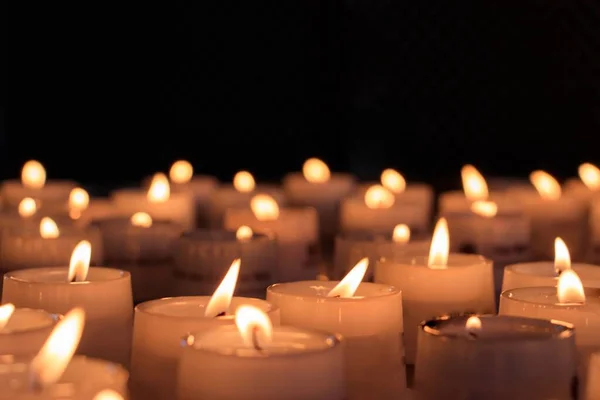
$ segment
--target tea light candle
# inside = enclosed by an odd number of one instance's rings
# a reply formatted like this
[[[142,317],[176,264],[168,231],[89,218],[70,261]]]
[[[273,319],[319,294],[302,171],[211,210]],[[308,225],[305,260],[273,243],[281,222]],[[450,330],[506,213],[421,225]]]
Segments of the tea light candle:
[[[318,244],[318,217],[314,208],[280,208],[274,198],[267,195],[257,195],[251,199],[251,209],[228,209],[225,215],[225,229],[235,230],[244,224],[256,232],[260,232],[272,236],[277,240],[278,256],[278,275],[279,281],[290,281],[302,279],[312,279],[317,275],[319,259]]]
[[[574,340],[574,330],[570,324],[525,318],[486,315],[482,316],[443,317],[422,323],[419,328],[419,348],[415,373],[415,399],[421,400],[456,399],[488,399],[493,400],[516,399],[546,399],[569,400],[574,398],[572,391],[574,378],[576,374],[576,354]]]
[[[58,318],[57,314],[50,314],[43,310],[38,310],[26,308],[15,308],[13,304],[10,303],[0,306],[0,354],[25,355],[35,354],[42,346],[51,332]]]
[[[479,255],[457,254],[449,254],[449,236],[446,222],[443,218],[438,221],[432,241],[429,256],[413,256],[399,257],[395,260],[381,260],[375,265],[374,278],[376,282],[392,285],[403,291],[404,323],[405,360],[407,364],[414,364],[416,359],[418,325],[421,321],[445,314],[457,314],[469,312],[486,313],[493,313],[495,309],[492,262]]]
[[[248,400],[345,400],[343,370],[343,349],[336,335],[291,327],[273,327],[267,316],[257,308],[250,306],[241,306],[236,312],[236,326],[223,326],[210,331],[192,334],[188,339],[182,355],[179,368],[177,393],[180,400],[210,399],[229,400],[243,399]],[[235,376],[235,384],[231,384],[231,378]]]
[[[272,185],[257,185],[251,173],[247,171],[240,171],[234,175],[232,186],[222,186],[212,193],[210,200],[210,222],[209,226],[213,228],[222,228],[224,223],[224,215],[228,209],[249,209],[251,199],[257,194],[262,193],[267,194],[275,199],[278,204],[285,204],[286,200],[284,192],[276,186]]]
[[[594,198],[591,202],[590,212],[589,217],[590,237],[588,245],[589,245],[588,253],[586,258],[589,262],[596,263],[600,263],[600,198]]]
[[[123,189],[112,192],[111,198],[120,215],[131,215],[137,212],[142,211],[151,215],[153,219],[162,220],[168,220],[180,224],[185,230],[193,230],[196,225],[195,205],[192,196],[187,192],[171,192],[169,182],[165,174],[158,173],[153,176],[151,185],[147,191],[140,189]]]
[[[267,289],[267,300],[280,308],[282,325],[340,333],[344,337],[346,356],[346,370],[348,382],[348,395],[350,400],[387,399],[401,398],[406,389],[405,370],[402,360],[402,296],[400,290],[388,285],[360,282],[368,266],[368,261],[365,257],[346,276],[342,281],[305,281],[276,284]]]
[[[600,169],[596,166],[590,163],[584,163],[579,166],[578,170],[579,178],[575,179],[571,179],[566,182],[564,186],[564,190],[566,195],[577,198],[583,201],[590,203],[600,192]]]
[[[592,354],[590,358],[590,364],[588,372],[587,384],[586,393],[586,400],[596,400],[600,398],[600,351]]]
[[[16,208],[23,198],[29,197],[34,199],[40,203],[43,207],[55,205],[59,204],[65,206],[68,202],[70,192],[75,186],[75,182],[64,180],[46,180],[46,171],[41,163],[34,160],[30,160],[24,164],[21,173],[21,181],[11,180],[2,182],[0,189],[0,195],[5,206]]]
[[[87,315],[87,323],[79,349],[80,354],[102,358],[128,366],[131,341],[131,331],[133,308],[131,288],[131,277],[128,272],[111,268],[97,267],[89,268],[92,247],[89,242],[82,241],[75,248],[68,268],[64,267],[35,268],[13,271],[4,275],[4,284],[1,302],[10,302],[17,307],[41,309],[51,313],[63,314],[75,306],[83,307]]]
[[[74,225],[82,227],[86,227],[93,223],[108,219],[120,217],[126,217],[131,214],[120,212],[111,199],[107,198],[91,198],[88,207],[81,211],[80,217],[75,220]]]
[[[25,198],[21,200],[17,209],[4,210],[0,211],[0,240],[4,230],[24,225],[33,226],[41,220],[37,216],[36,218],[37,208],[35,200],[31,198]]]
[[[114,218],[101,221],[98,225],[101,232],[104,245],[104,259],[109,264],[129,272],[132,277],[134,303],[162,297],[172,294],[173,253],[176,240],[182,235],[184,229],[179,225],[169,221],[155,221],[148,213],[138,212],[127,218]]]

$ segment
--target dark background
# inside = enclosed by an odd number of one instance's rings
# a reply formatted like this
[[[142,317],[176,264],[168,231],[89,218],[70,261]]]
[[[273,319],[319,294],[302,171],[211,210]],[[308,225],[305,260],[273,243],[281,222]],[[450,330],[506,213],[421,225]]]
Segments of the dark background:
[[[10,55],[6,38],[2,40],[1,178],[18,176],[22,162],[34,157],[46,164],[49,178],[68,177],[87,183],[116,184],[137,179],[157,170],[165,170],[176,157],[192,160],[197,170],[229,181],[236,170],[248,169],[262,179],[277,180],[287,171],[299,169],[305,157],[320,156],[335,170],[349,170],[364,178],[375,178],[384,167],[395,166],[411,180],[427,180],[442,188],[459,182],[459,167],[467,162],[476,164],[485,175],[524,175],[540,167],[562,178],[575,175],[580,161],[600,162],[600,0],[447,1],[351,0],[261,0],[244,2],[200,1],[128,4],[44,2],[14,6],[21,8],[2,13],[6,33],[10,22],[11,44]]]

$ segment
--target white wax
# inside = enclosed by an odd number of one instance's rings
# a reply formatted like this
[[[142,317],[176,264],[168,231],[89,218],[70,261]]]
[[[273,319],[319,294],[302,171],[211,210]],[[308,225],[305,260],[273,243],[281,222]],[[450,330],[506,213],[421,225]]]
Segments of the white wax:
[[[463,191],[456,190],[442,193],[439,199],[439,214],[443,217],[454,214],[471,214],[471,206],[473,202],[467,198]],[[512,214],[521,212],[521,207],[517,200],[512,198],[503,192],[492,192],[487,200],[495,202],[500,210],[504,213]]]
[[[541,400],[545,399],[572,400],[572,381],[576,373],[576,356],[573,329],[564,325],[535,319],[488,315],[479,316],[482,326],[472,337],[465,328],[468,316],[445,318],[424,322],[419,329],[419,348],[415,370],[415,400],[431,400],[488,399],[492,400],[521,399]]]
[[[67,282],[68,266],[63,267],[27,269],[10,272],[4,275],[4,284],[1,303],[12,303],[17,307],[40,309],[53,313],[64,314],[76,306],[82,307],[86,313],[86,324],[78,350],[79,354],[102,358],[128,366],[130,352],[133,309],[130,273],[116,269],[96,267],[90,268],[87,280],[83,282]]]
[[[596,400],[600,399],[600,352],[596,352],[591,355],[590,359],[590,363],[588,371],[587,383],[586,394],[586,400]]]
[[[117,217],[121,217],[126,218],[131,216],[127,210],[120,211],[109,198],[91,198],[88,207],[82,211],[79,217],[74,222],[76,225],[85,227],[91,224],[91,223]]]
[[[590,238],[588,245],[589,245],[589,249],[587,259],[591,262],[595,263],[600,262],[600,198],[592,200],[591,204],[589,216]]]
[[[265,350],[261,352],[243,346],[240,334],[235,326],[224,326],[213,330],[194,335],[190,344],[184,349],[179,367],[178,386],[177,394],[180,400],[212,399],[217,400],[346,400],[343,371],[343,348],[335,335],[290,327],[274,327],[272,342],[265,346]]]
[[[32,355],[38,352],[48,337],[59,317],[57,314],[50,314],[43,310],[24,308],[16,308],[5,326],[0,331],[0,354],[27,355]]]
[[[140,398],[151,398],[155,400],[172,400],[175,389],[177,364],[182,350],[181,342],[185,340],[185,335],[192,331],[197,332],[211,329],[218,326],[235,324],[233,316],[238,307],[245,304],[252,305],[259,308],[268,314],[271,320],[275,325],[279,325],[279,309],[262,300],[249,298],[233,297],[227,316],[208,319],[205,315],[205,307],[210,299],[209,295],[197,297],[182,297],[166,298],[142,303],[135,308],[134,330],[132,356],[132,382],[134,394]]]
[[[566,181],[563,188],[565,195],[572,197],[577,198],[585,202],[590,203],[596,198],[598,197],[599,192],[590,189],[578,178],[571,178]]]
[[[76,183],[68,180],[47,180],[43,188],[37,189],[33,189],[23,186],[20,180],[9,180],[1,183],[0,190],[0,195],[5,206],[9,208],[17,208],[22,199],[29,197],[39,201],[39,206],[43,207],[66,206],[68,201],[71,190],[76,187]]]
[[[406,364],[414,364],[416,358],[418,325],[421,321],[448,314],[459,314],[467,312],[488,313],[493,313],[495,308],[492,261],[478,255],[450,254],[448,260],[448,269],[432,269],[427,266],[427,256],[411,257],[400,257],[396,259],[377,262],[375,266],[375,281],[395,286],[403,291],[404,319],[404,340],[406,351]]]
[[[558,282],[558,275],[556,274],[555,267],[553,262],[533,262],[531,263],[522,263],[507,266],[504,271],[503,291],[516,288],[523,287],[556,286]],[[600,266],[575,263],[571,267],[579,276],[585,287],[591,287],[600,288]]]
[[[346,350],[346,367],[348,382],[348,394],[350,400],[361,400],[376,399],[380,400],[404,398],[405,393],[405,371],[402,359],[402,296],[399,290],[388,285],[369,283],[361,283],[354,297],[346,298],[326,297],[327,293],[339,282],[333,281],[303,281],[273,285],[267,291],[267,300],[281,309],[281,324],[343,334]]]

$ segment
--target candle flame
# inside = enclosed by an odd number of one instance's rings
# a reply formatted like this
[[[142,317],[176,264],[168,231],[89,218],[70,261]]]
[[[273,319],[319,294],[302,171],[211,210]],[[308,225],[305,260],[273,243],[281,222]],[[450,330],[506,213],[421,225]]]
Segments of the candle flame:
[[[273,331],[273,326],[271,321],[267,314],[255,306],[247,305],[243,305],[237,308],[235,316],[235,322],[244,343],[247,347],[259,349],[268,344],[272,341]]]
[[[48,239],[52,239],[57,238],[61,235],[58,227],[54,220],[49,217],[43,217],[40,222],[40,234],[42,238]]]
[[[251,173],[247,171],[240,171],[236,173],[233,179],[233,185],[235,189],[239,192],[243,193],[247,193],[251,192],[255,189],[256,183],[255,185],[255,180]]]
[[[560,185],[556,179],[551,175],[546,172],[541,170],[537,170],[530,174],[530,180],[539,194],[543,199],[550,200],[558,200],[561,196],[561,189]]]
[[[446,269],[449,255],[449,234],[447,222],[445,218],[440,218],[435,227],[430,249],[428,260],[428,267],[434,269]]]
[[[0,307],[0,330],[2,330],[8,323],[15,309],[15,307],[12,303],[8,303],[1,306]]]
[[[18,206],[18,212],[21,217],[26,218],[33,216],[37,211],[37,206],[35,200],[31,198],[27,197],[21,200]]]
[[[580,178],[583,182],[590,190],[595,191],[600,190],[600,169],[594,165],[590,163],[582,163],[578,169],[578,173]]]
[[[222,313],[225,313],[229,308],[237,282],[240,268],[241,261],[239,258],[234,260],[222,281],[213,294],[206,307],[205,314],[206,317],[215,317]]]
[[[325,183],[329,181],[331,173],[329,168],[326,163],[321,160],[317,158],[310,158],[305,161],[302,169],[304,177],[308,182],[315,183]]]
[[[369,209],[386,209],[392,207],[395,202],[395,197],[393,193],[381,185],[371,185],[366,192],[364,198],[365,203]]]
[[[491,218],[497,215],[498,208],[496,203],[492,201],[485,201],[479,200],[471,203],[471,211],[476,214],[483,217],[487,218]]]
[[[278,219],[280,212],[279,207],[277,203],[274,198],[268,195],[264,194],[258,194],[252,198],[250,203],[251,209],[253,213],[257,220],[261,221],[265,221],[274,220]]]
[[[170,197],[170,187],[168,179],[165,174],[161,173],[157,173],[153,176],[150,187],[147,193],[147,198],[149,202],[154,203],[163,203],[168,201]]]
[[[365,257],[358,262],[346,275],[327,295],[327,297],[341,297],[345,298],[354,296],[355,293],[363,279],[369,264],[369,260]]]
[[[57,324],[39,352],[32,361],[30,365],[30,372],[36,387],[42,388],[55,383],[59,380],[66,369],[79,343],[83,329],[85,320],[85,313],[82,308],[76,307],[67,313]]]
[[[465,326],[465,330],[466,329],[468,333],[475,333],[479,332],[482,328],[482,323],[480,319],[476,316],[472,316],[467,319]]]
[[[148,228],[152,226],[153,222],[152,218],[148,213],[144,212],[137,212],[131,216],[130,221],[133,226]]]
[[[409,226],[405,224],[399,224],[394,227],[392,238],[393,242],[397,243],[404,244],[409,242],[411,233],[410,230]]]
[[[564,271],[571,268],[571,263],[570,254],[568,249],[564,241],[559,237],[555,238],[554,246],[555,252],[554,265],[556,273],[559,274]]]
[[[390,168],[383,171],[380,177],[381,184],[387,189],[396,194],[404,192],[406,188],[406,181],[404,177],[397,171]]]
[[[86,280],[88,274],[91,258],[91,243],[86,240],[82,240],[77,244],[72,253],[68,273],[68,282],[81,282]]]
[[[87,209],[90,200],[88,192],[82,188],[75,188],[70,191],[69,197],[69,201],[68,199],[69,208],[81,211]]]
[[[576,272],[570,268],[562,272],[558,278],[557,293],[558,301],[562,304],[585,303],[585,294],[582,282]]]
[[[172,182],[179,184],[184,184],[190,182],[193,176],[193,167],[188,161],[184,160],[179,160],[174,162],[171,167],[169,172],[169,176]]]
[[[487,184],[484,178],[478,170],[472,165],[464,165],[461,170],[461,175],[463,188],[466,198],[471,201],[486,200],[489,195]]]
[[[34,160],[30,160],[25,163],[22,169],[21,174],[21,181],[23,186],[30,189],[40,189],[44,187],[46,180],[46,172],[43,166],[40,162]]]
[[[114,391],[109,389],[105,389],[98,393],[94,396],[93,400],[124,400],[124,398],[118,393]]]
[[[236,239],[242,241],[247,240],[253,237],[253,232],[251,228],[247,226],[243,225],[237,229],[236,234]]]

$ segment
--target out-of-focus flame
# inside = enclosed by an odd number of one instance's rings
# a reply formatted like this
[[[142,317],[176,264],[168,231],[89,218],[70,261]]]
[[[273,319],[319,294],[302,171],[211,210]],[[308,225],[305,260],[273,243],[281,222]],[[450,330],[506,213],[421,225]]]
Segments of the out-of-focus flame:
[[[583,182],[590,190],[595,191],[600,190],[600,169],[594,165],[590,163],[582,163],[578,169],[578,173],[580,178]]]
[[[550,200],[558,200],[561,196],[562,191],[560,185],[556,179],[551,175],[544,171],[538,170],[530,173],[530,180],[539,194],[543,199]]]
[[[258,308],[250,305],[243,305],[237,308],[235,316],[235,322],[243,341],[247,347],[259,350],[267,346],[271,343],[273,334],[273,325],[268,315]]]
[[[497,214],[498,208],[496,203],[492,201],[487,201],[479,200],[471,203],[471,211],[476,214],[483,217],[488,218],[494,218]]]
[[[446,269],[449,255],[449,234],[447,222],[445,218],[440,218],[437,223],[433,235],[428,260],[428,267],[434,269]]]
[[[187,183],[192,179],[193,175],[193,168],[191,164],[187,161],[183,160],[179,160],[174,162],[169,171],[169,176],[172,182],[178,184],[183,184]]]
[[[478,170],[472,165],[464,165],[461,170],[461,175],[463,188],[465,195],[470,201],[487,200],[489,194],[487,184],[484,178]]]
[[[21,217],[26,218],[33,216],[37,211],[37,206],[35,200],[31,198],[27,197],[23,199],[19,202],[18,208],[18,212]]]
[[[1,306],[0,307],[0,330],[1,330],[6,326],[12,315],[15,309],[15,307],[12,303],[8,303]]]
[[[48,239],[52,239],[57,238],[61,235],[58,227],[54,220],[49,217],[43,217],[40,222],[40,234],[42,238]]]
[[[81,282],[86,280],[88,274],[91,258],[91,243],[86,240],[82,240],[77,244],[72,253],[68,273],[68,282]]]
[[[574,304],[585,303],[586,300],[583,285],[578,275],[571,269],[567,269],[562,272],[558,278],[557,295],[559,303],[564,304]]]
[[[76,219],[80,218],[82,211],[88,208],[90,199],[88,192],[81,188],[75,188],[71,190],[69,197],[69,214],[72,219]]]
[[[392,238],[393,242],[398,243],[404,244],[409,242],[411,233],[410,230],[409,226],[405,224],[399,224],[394,227]]]
[[[264,194],[258,194],[252,198],[250,203],[251,209],[253,213],[257,220],[261,221],[265,221],[274,220],[278,219],[280,212],[279,207],[277,203],[274,198],[268,195]]]
[[[46,170],[40,162],[34,160],[30,160],[25,163],[22,169],[21,174],[21,181],[23,186],[30,189],[40,189],[44,187],[46,180]]]
[[[245,225],[242,225],[237,229],[236,234],[236,239],[242,241],[247,240],[253,237],[253,232],[251,228]]]
[[[369,187],[364,196],[365,203],[369,209],[386,209],[392,207],[395,201],[395,197],[393,193],[381,185],[373,185]]]
[[[236,173],[233,179],[233,185],[235,189],[239,192],[243,193],[247,193],[251,192],[255,189],[256,183],[255,185],[255,180],[251,173],[247,171],[240,171]]]
[[[383,171],[380,177],[381,184],[387,189],[394,193],[398,194],[404,192],[406,188],[406,181],[404,177],[397,171],[390,168]]]
[[[147,198],[149,202],[154,203],[163,203],[168,201],[170,197],[170,185],[168,179],[165,174],[161,173],[156,173],[153,177],[150,187],[147,193]]]
[[[329,181],[331,173],[326,163],[321,160],[317,158],[311,158],[306,160],[304,164],[302,169],[304,177],[308,182],[315,183],[324,183]]]
[[[327,295],[327,297],[341,297],[345,298],[354,296],[355,293],[363,279],[369,264],[369,260],[365,257],[358,262],[346,275]]]
[[[130,221],[133,226],[141,227],[145,228],[149,228],[152,226],[153,222],[152,218],[148,213],[144,212],[136,212],[131,216]]]
[[[94,396],[93,400],[124,400],[124,398],[118,393],[114,391],[109,389],[105,389],[98,393]]]
[[[222,281],[213,294],[206,307],[205,312],[205,317],[215,317],[220,315],[226,313],[230,305],[237,282],[240,268],[241,260],[239,259],[235,259],[229,269]]]
[[[570,269],[571,267],[570,253],[564,241],[558,236],[555,240],[554,247],[555,251],[554,266],[557,274],[559,274],[565,270]]]
[[[480,319],[476,316],[472,316],[467,319],[465,326],[466,331],[471,334],[479,332],[482,328],[482,323]]]

